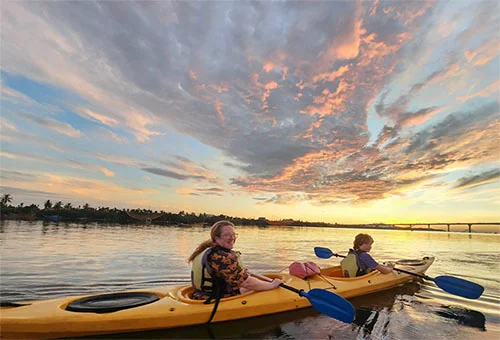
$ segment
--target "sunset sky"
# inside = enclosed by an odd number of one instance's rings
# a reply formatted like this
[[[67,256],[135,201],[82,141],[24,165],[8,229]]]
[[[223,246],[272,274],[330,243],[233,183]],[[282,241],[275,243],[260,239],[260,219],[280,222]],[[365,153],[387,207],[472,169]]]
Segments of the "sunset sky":
[[[266,1],[179,1],[173,2],[91,1],[2,1],[0,22],[1,108],[0,192],[12,194],[14,205],[60,201],[83,205],[219,214],[252,218],[291,219],[345,223],[400,222],[496,222],[500,220],[500,1],[345,1],[306,2]]]

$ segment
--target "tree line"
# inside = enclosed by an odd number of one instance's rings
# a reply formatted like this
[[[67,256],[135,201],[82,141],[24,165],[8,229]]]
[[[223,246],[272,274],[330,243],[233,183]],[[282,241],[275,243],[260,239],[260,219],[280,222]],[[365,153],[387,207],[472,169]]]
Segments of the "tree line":
[[[42,208],[35,204],[27,205],[21,203],[17,206],[10,205],[13,196],[7,193],[1,196],[0,204],[1,220],[26,220],[30,221],[39,220],[57,221],[81,223],[95,222],[104,223],[109,223],[130,224],[139,223],[138,219],[130,216],[141,217],[141,223],[147,223],[169,225],[186,225],[201,224],[209,226],[220,220],[228,220],[232,222],[236,225],[246,225],[267,226],[272,224],[264,218],[252,219],[248,218],[234,217],[222,214],[218,215],[203,213],[196,214],[183,211],[176,213],[146,209],[123,209],[104,207],[93,208],[87,203],[82,206],[73,206],[71,202],[65,203],[61,201],[53,202],[49,199],[44,203]],[[315,227],[358,228],[356,227],[367,227],[359,224],[344,224],[320,222],[311,222],[299,220],[284,219],[284,225]],[[387,228],[396,228],[393,226],[388,224]],[[275,223],[271,223],[274,225],[281,225]],[[147,217],[151,217],[150,221]]]
[[[123,209],[104,207],[93,208],[87,203],[82,206],[73,206],[71,202],[65,203],[61,201],[53,202],[49,199],[40,207],[34,204],[28,205],[21,203],[16,206],[11,205],[12,199],[12,195],[8,194],[3,194],[0,202],[1,220],[52,220],[70,222],[91,222],[114,223],[126,224],[131,223],[137,223],[139,219],[129,216],[131,215],[141,218],[141,221],[156,224],[176,225],[189,224],[201,224],[210,225],[222,219],[229,220],[238,225],[266,225],[262,219],[252,219],[202,213],[198,214],[181,211],[176,213],[146,209]],[[153,219],[148,219],[149,215]]]

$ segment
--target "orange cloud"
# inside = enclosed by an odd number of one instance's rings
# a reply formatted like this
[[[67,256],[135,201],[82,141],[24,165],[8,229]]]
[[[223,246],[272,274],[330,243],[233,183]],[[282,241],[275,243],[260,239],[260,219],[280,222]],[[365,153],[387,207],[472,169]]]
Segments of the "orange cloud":
[[[104,167],[100,167],[99,169],[103,172],[105,176],[109,177],[113,177],[115,176],[115,172]]]
[[[351,32],[346,32],[340,41],[337,37],[332,41],[330,47],[325,51],[321,53],[321,58],[317,67],[319,70],[330,67],[335,60],[346,60],[356,58],[360,51],[359,46],[360,48],[361,35],[367,32],[362,27],[363,23],[363,19],[357,19]]]
[[[496,94],[498,98],[498,94],[500,87],[500,80],[496,80],[496,81],[479,91],[467,96],[461,96],[457,97],[457,99],[463,102],[473,98],[480,97],[487,98]]]
[[[229,88],[227,84],[223,83],[221,84],[210,84],[209,87],[217,91],[218,93],[227,92],[229,91]]]
[[[115,125],[119,122],[115,119],[102,114],[97,113],[89,109],[85,108],[81,108],[79,111],[84,114],[84,116],[90,117],[93,120],[108,126]]]
[[[492,39],[488,40],[484,43],[472,51],[468,50],[464,52],[464,56],[469,63],[473,61],[473,65],[477,66],[481,66],[486,64],[492,60],[496,57],[500,55],[500,50],[498,47],[500,43],[500,39]]]
[[[275,65],[273,62],[269,61],[268,61],[264,63],[263,68],[267,73],[268,73],[274,69]]]
[[[222,107],[223,105],[221,101],[217,98],[215,101],[214,106],[218,114],[220,120],[223,121],[225,120],[225,118],[222,112]]]
[[[303,110],[299,113],[308,114],[312,116],[317,115],[322,116],[334,115],[344,111],[346,108],[346,101],[350,96],[354,87],[346,82],[348,81],[342,78],[335,92],[331,94],[328,89],[323,90],[322,96],[317,96],[313,97],[313,105],[308,106]]]
[[[425,109],[415,113],[409,116],[404,118],[398,122],[398,125],[403,127],[407,127],[419,125],[427,121],[433,116],[438,113],[443,111],[443,108],[434,108],[436,109],[427,110]]]
[[[139,142],[145,142],[150,140],[152,135],[153,136],[163,135],[163,133],[158,132],[150,130],[146,127],[149,125],[153,125],[154,121],[146,115],[135,112],[131,112],[126,116],[127,124],[133,128],[133,133],[136,138]]]
[[[325,81],[332,82],[337,78],[343,76],[348,70],[349,72],[349,65],[345,65],[340,67],[336,70],[332,72],[327,72],[316,75],[312,78],[313,83],[323,82]]]
[[[263,86],[264,90],[264,91],[262,94],[261,101],[262,99],[262,105],[264,109],[268,109],[267,99],[270,95],[272,91],[273,90],[279,87],[278,83],[274,81],[271,81]]]

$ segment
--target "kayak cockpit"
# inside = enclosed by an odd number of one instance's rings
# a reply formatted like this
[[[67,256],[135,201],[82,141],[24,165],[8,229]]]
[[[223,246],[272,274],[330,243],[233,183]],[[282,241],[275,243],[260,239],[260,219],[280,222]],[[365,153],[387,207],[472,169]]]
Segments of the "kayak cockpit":
[[[171,290],[169,293],[170,298],[186,303],[193,304],[203,304],[205,300],[200,300],[192,299],[192,297],[194,290],[190,284],[185,286],[181,286]],[[250,291],[245,293],[221,299],[221,302],[225,301],[229,301],[252,295],[256,293],[256,291]],[[272,279],[276,278],[280,279],[284,282],[290,281],[289,275],[284,274],[274,274],[270,275],[265,275]]]

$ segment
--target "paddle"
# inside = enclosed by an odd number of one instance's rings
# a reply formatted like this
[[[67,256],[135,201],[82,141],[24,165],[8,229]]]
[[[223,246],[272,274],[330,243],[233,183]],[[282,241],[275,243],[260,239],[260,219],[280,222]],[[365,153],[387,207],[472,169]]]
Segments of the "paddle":
[[[353,305],[347,300],[341,296],[323,289],[313,289],[307,292],[295,288],[282,283],[279,286],[296,293],[300,296],[306,297],[314,308],[321,313],[346,323],[352,323],[355,311]],[[274,280],[267,277],[253,273],[249,274],[263,280],[270,282]]]
[[[438,287],[447,292],[456,295],[470,299],[476,299],[480,297],[484,291],[484,287],[476,283],[452,276],[439,276],[435,278],[397,268],[393,268],[393,270],[422,278],[427,280],[434,281]],[[345,258],[347,256],[340,255],[332,252],[330,249],[321,247],[315,247],[314,251],[317,257],[325,259],[329,258],[333,256]]]

